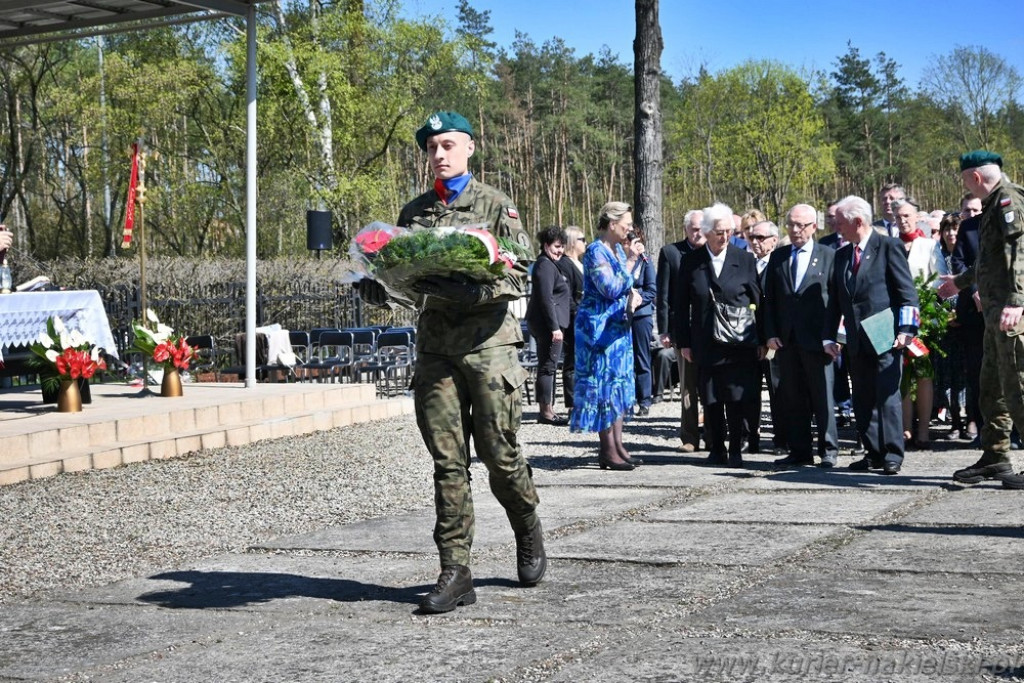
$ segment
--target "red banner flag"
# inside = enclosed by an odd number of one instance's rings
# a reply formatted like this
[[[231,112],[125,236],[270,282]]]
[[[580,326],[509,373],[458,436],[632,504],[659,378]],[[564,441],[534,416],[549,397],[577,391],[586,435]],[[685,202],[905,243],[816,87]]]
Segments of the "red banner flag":
[[[131,243],[135,215],[136,193],[138,178],[139,152],[139,147],[138,143],[133,143],[132,148],[132,164],[127,198],[125,220],[121,248],[124,249],[129,247]]]

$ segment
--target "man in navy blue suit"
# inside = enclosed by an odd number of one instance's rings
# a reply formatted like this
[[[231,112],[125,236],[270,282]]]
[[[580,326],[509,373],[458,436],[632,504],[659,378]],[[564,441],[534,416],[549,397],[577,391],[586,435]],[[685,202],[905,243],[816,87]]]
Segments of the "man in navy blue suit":
[[[833,361],[823,348],[826,314],[831,298],[833,266],[836,250],[815,243],[812,238],[817,228],[817,210],[806,204],[798,204],[791,208],[786,218],[791,245],[775,249],[770,258],[764,283],[763,324],[767,347],[775,351],[779,367],[778,399],[786,406],[786,439],[790,453],[775,464],[782,467],[813,465],[810,425],[813,414],[817,427],[817,453],[821,459],[821,467],[835,467],[838,453],[838,442],[833,393]]]
[[[826,325],[825,351],[835,359],[840,356],[840,346],[836,342],[841,317],[845,322],[846,338],[857,432],[867,452],[866,457],[849,465],[852,470],[880,469],[884,474],[893,475],[899,473],[904,457],[904,446],[900,387],[902,368],[902,351],[917,333],[919,322],[918,297],[905,253],[899,240],[878,234],[872,227],[872,211],[869,203],[860,197],[849,196],[836,203],[836,229],[849,244],[836,251],[832,288],[835,295],[830,301]]]

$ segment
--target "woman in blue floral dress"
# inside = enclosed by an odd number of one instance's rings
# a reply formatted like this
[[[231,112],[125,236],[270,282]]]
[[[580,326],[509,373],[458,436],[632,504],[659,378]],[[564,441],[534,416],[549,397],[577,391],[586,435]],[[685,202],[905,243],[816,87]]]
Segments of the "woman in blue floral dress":
[[[610,202],[601,209],[598,225],[598,238],[588,246],[583,258],[584,288],[575,323],[576,381],[570,427],[573,432],[598,431],[600,440],[599,461],[600,469],[631,470],[637,462],[631,459],[622,442],[623,417],[631,413],[635,400],[632,339],[629,314],[640,302],[640,296],[633,288],[632,269],[643,250],[643,244],[631,235],[633,223],[631,206],[622,202]]]

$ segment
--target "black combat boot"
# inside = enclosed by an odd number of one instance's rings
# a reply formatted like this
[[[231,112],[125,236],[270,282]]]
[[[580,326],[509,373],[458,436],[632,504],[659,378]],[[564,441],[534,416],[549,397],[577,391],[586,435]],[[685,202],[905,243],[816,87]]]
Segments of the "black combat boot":
[[[476,600],[475,591],[473,587],[471,571],[467,566],[459,565],[450,565],[443,567],[433,591],[426,595],[421,601],[419,607],[422,612],[430,614],[442,613],[452,611],[458,606],[475,604]]]
[[[1024,490],[1024,472],[1013,474],[1012,470],[1008,473],[997,477],[1002,480],[1002,485],[1004,488],[1016,490]]]
[[[978,483],[986,479],[1001,479],[1006,475],[1013,475],[1013,470],[1010,461],[1004,454],[997,454],[986,451],[976,463],[966,468],[958,470],[953,473],[953,479],[960,483],[973,484]]]
[[[526,586],[533,586],[540,582],[546,571],[547,564],[543,541],[543,534],[540,520],[539,519],[531,532],[516,535],[517,557],[517,568],[519,581]]]

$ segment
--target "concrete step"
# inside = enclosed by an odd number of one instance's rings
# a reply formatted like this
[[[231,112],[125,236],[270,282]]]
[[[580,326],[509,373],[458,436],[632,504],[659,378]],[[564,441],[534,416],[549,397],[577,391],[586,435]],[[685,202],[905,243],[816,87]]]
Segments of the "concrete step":
[[[137,388],[103,385],[93,388],[93,403],[74,414],[59,413],[38,403],[38,398],[21,406],[21,420],[5,409],[0,425],[0,485],[68,472],[114,467],[134,462],[182,456],[192,452],[227,446],[238,446],[262,440],[297,435],[413,412],[411,398],[377,399],[373,385],[349,384],[268,384],[246,389],[242,385],[212,388],[208,385],[186,385],[186,397],[171,399],[141,394]]]

